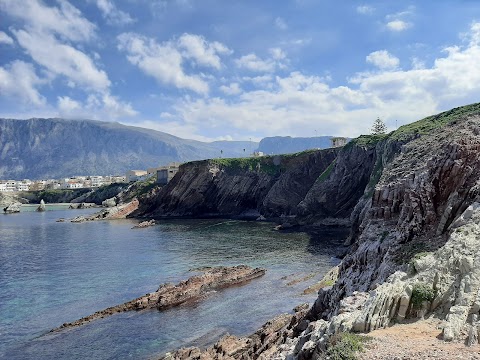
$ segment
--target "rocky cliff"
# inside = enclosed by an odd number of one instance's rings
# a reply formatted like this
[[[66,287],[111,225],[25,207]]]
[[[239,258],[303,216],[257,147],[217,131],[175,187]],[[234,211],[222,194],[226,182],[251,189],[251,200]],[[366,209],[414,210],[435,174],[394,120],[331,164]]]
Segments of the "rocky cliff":
[[[480,307],[480,203],[480,104],[473,104],[433,116],[403,127],[386,136],[358,138],[342,149],[312,185],[296,208],[297,221],[305,224],[347,219],[352,232],[347,242],[352,245],[339,266],[338,278],[333,286],[321,288],[317,301],[305,316],[299,317],[280,328],[252,348],[252,343],[243,339],[233,342],[235,350],[225,357],[220,341],[206,352],[213,358],[247,359],[253,352],[252,358],[320,359],[324,357],[336,335],[343,332],[366,332],[408,319],[412,321],[427,316],[434,316],[442,321],[441,337],[448,341],[467,338],[467,343],[478,346]],[[183,358],[180,353],[171,354],[171,358]]]
[[[338,154],[339,149],[329,149],[321,151],[309,151],[297,154],[243,159],[218,159],[193,162],[182,165],[178,174],[150,200],[142,203],[137,216],[156,217],[197,217],[220,216],[224,217],[247,216],[257,217],[261,215],[271,218],[285,217],[296,214],[297,206],[304,198],[315,182],[322,181]]]

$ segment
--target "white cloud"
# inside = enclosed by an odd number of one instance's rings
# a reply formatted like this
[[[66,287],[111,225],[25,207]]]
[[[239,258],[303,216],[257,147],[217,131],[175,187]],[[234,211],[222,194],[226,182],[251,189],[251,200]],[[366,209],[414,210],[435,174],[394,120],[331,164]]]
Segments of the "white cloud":
[[[106,19],[108,24],[115,25],[128,25],[136,21],[127,13],[121,10],[119,10],[111,0],[96,0],[96,5],[102,11],[102,16]]]
[[[412,27],[413,23],[409,21],[415,13],[415,6],[409,6],[406,10],[392,14],[387,15],[386,18],[387,23],[386,24],[386,28],[391,31],[398,32],[404,31]]]
[[[387,28],[392,31],[399,32],[406,30],[412,26],[412,24],[408,22],[401,20],[392,20],[386,24]]]
[[[0,31],[0,43],[9,44],[7,45],[12,45],[14,44],[14,40],[4,32],[2,31]]]
[[[17,99],[21,99],[22,102],[39,106],[43,106],[45,103],[45,98],[41,96],[37,89],[40,85],[44,84],[45,80],[41,79],[37,76],[33,65],[22,61],[17,60],[3,67],[0,67],[0,93],[10,97],[13,97]]]
[[[386,50],[376,51],[371,53],[366,57],[366,61],[381,69],[393,69],[397,68],[400,62],[398,58],[392,55]]]
[[[375,9],[375,8],[369,5],[360,5],[362,6],[357,6],[356,11],[361,14],[366,15],[368,15],[374,13]]]
[[[58,115],[62,117],[83,117],[100,120],[110,120],[134,116],[138,113],[133,109],[129,103],[123,103],[117,98],[109,94],[90,94],[85,101],[75,100],[67,96],[61,96],[57,97],[57,103]]]
[[[178,46],[182,51],[183,56],[186,58],[190,58],[197,62],[200,65],[212,67],[219,70],[221,66],[221,60],[219,55],[230,54],[233,52],[220,42],[208,42],[202,36],[190,34],[183,34],[178,40]]]
[[[203,37],[189,34],[185,34],[175,41],[169,41],[159,44],[153,39],[149,38],[133,33],[123,33],[118,38],[118,48],[127,53],[127,59],[133,64],[137,66],[146,74],[153,77],[161,83],[171,85],[181,89],[187,89],[202,94],[208,93],[209,89],[209,85],[205,80],[206,76],[186,74],[183,65],[185,59],[190,59],[197,65],[213,67],[218,69],[221,65],[220,61],[219,54],[228,54],[231,52],[227,47],[220,43],[216,42],[208,42]]]
[[[273,72],[275,69],[275,62],[269,59],[264,60],[252,53],[251,54],[245,55],[240,58],[235,60],[236,65],[240,68],[248,69],[248,70],[260,72]]]
[[[279,17],[278,16],[275,20],[275,25],[278,29],[283,30],[287,30],[288,28],[288,26],[283,18]]]
[[[48,7],[38,0],[2,0],[0,3],[0,9],[13,17],[23,20],[27,26],[37,32],[46,33],[53,33],[71,41],[89,41],[94,37],[95,31],[95,25],[82,16],[80,11],[65,0],[58,0],[59,7]]]
[[[269,84],[273,87],[264,87],[242,92],[239,96],[226,99],[216,98],[192,99],[187,97],[177,103],[171,120],[198,129],[220,128],[228,123],[230,131],[242,134],[260,133],[264,135],[309,135],[315,128],[322,134],[353,136],[369,132],[373,120],[379,115],[392,126],[398,120],[399,125],[409,122],[439,111],[471,102],[477,102],[480,89],[480,49],[478,33],[480,26],[473,23],[469,38],[465,46],[453,46],[445,49],[445,56],[437,58],[430,68],[415,68],[404,70],[398,69],[398,59],[387,53],[380,51],[375,55],[370,54],[371,61],[380,67],[379,71],[358,73],[344,86],[331,87],[324,79],[295,72],[283,77],[278,76]]]
[[[84,53],[67,44],[60,43],[53,35],[23,30],[12,30],[19,43],[32,58],[39,64],[43,66],[55,75],[63,75],[75,83],[90,89],[98,91],[106,91],[110,85],[110,81],[106,73],[102,70],[98,69],[90,58]]]
[[[237,95],[242,92],[242,90],[239,85],[238,83],[231,83],[230,85],[226,86],[224,85],[220,86],[220,90],[226,94],[229,95]]]
[[[280,48],[271,48],[270,50],[269,48],[269,53],[270,53],[273,59],[277,60],[281,60],[286,58],[286,55],[284,51]]]
[[[67,96],[61,96],[57,97],[57,106],[59,110],[62,115],[67,114],[69,115],[81,109],[81,105],[80,102],[74,100]]]

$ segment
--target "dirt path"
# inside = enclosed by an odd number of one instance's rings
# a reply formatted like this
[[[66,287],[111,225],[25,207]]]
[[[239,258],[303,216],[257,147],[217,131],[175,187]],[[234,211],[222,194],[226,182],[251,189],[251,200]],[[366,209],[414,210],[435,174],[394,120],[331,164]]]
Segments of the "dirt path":
[[[463,343],[457,342],[445,342],[437,338],[441,333],[441,322],[437,319],[430,319],[408,324],[395,325],[389,328],[376,330],[367,335],[374,339],[367,343],[365,352],[358,356],[360,360],[380,360],[429,359],[448,360],[452,359],[475,360],[480,360],[480,345],[472,347],[466,347]]]

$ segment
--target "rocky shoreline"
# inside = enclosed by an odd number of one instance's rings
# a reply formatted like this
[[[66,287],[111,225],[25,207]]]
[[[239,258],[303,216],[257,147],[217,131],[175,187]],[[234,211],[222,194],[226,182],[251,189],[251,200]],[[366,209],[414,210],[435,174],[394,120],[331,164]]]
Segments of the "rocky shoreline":
[[[337,152],[300,153],[290,157],[263,159],[254,166],[244,168],[233,160],[218,163],[214,161],[196,162],[185,165],[168,185],[140,205],[134,216],[157,218],[180,217],[197,217],[217,215],[235,216],[246,211],[255,211],[266,219],[290,226],[347,226],[351,232],[345,243],[349,248],[338,268],[338,279],[327,279],[319,291],[315,304],[304,314],[277,329],[275,335],[263,336],[261,343],[244,338],[226,337],[205,350],[190,348],[167,354],[168,359],[295,359],[304,360],[325,358],[338,337],[346,333],[366,333],[398,323],[419,321],[425,317],[439,319],[441,339],[455,343],[461,341],[477,349],[480,336],[480,225],[480,104],[473,104],[429,117],[385,135],[358,137]]]
[[[64,329],[76,327],[84,325],[94,320],[102,318],[123,312],[150,309],[164,310],[199,298],[208,292],[242,284],[264,275],[267,270],[259,268],[254,268],[244,265],[229,267],[215,267],[207,269],[200,275],[193,276],[186,280],[175,285],[166,283],[160,286],[157,291],[145,295],[125,303],[105,309],[70,323],[65,323],[59,327],[51,330],[51,332],[56,332]]]

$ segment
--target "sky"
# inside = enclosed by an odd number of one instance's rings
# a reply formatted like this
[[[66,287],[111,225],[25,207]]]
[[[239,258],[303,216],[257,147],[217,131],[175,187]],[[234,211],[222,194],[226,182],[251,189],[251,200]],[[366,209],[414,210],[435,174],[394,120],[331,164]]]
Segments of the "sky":
[[[182,137],[204,141],[260,139],[267,136],[314,136],[329,135],[353,137],[369,133],[374,120],[379,116],[392,131],[398,126],[450,108],[480,101],[480,3],[475,0],[400,1],[268,0],[48,0],[0,0],[0,117],[13,118],[52,117],[94,119],[150,128]]]

